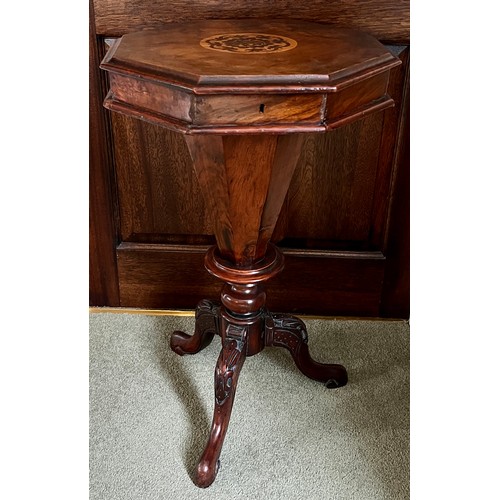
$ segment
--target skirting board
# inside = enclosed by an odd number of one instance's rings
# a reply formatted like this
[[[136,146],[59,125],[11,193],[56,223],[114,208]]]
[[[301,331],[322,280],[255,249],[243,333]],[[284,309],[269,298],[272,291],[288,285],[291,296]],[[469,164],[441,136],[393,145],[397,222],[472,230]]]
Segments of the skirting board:
[[[133,314],[157,316],[167,316],[190,317],[195,317],[195,311],[193,310],[145,309],[121,307],[89,307],[89,313],[103,313],[126,314]],[[363,317],[339,316],[325,316],[309,315],[295,314],[293,315],[304,319],[317,320],[345,320],[368,321],[396,321],[407,322],[407,320],[398,318]]]

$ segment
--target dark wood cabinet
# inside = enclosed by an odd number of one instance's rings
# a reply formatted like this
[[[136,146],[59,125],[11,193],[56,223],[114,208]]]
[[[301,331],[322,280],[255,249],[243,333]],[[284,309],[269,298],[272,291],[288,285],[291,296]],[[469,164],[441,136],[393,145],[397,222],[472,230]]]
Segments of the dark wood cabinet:
[[[359,2],[296,2],[293,10],[287,10],[288,2],[222,2],[150,1],[96,0],[90,7],[90,299],[91,305],[176,309],[193,309],[202,298],[218,299],[221,283],[204,270],[203,259],[208,246],[214,243],[212,228],[183,135],[163,128],[105,110],[102,105],[107,89],[106,75],[98,67],[106,52],[108,38],[178,20],[223,17],[281,17],[333,22],[340,26],[361,29],[376,36],[404,63],[390,71],[389,92],[396,106],[327,133],[307,135],[274,235],[286,257],[286,269],[267,284],[268,306],[274,311],[327,315],[409,317],[409,2],[373,0],[359,6]]]

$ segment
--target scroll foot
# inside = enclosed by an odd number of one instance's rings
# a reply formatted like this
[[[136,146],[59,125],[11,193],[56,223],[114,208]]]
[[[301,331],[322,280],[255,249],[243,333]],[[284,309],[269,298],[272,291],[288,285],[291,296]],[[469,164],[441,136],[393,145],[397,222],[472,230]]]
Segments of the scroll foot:
[[[327,388],[337,388],[346,385],[348,379],[346,370],[342,365],[336,364],[324,364],[316,362],[311,358],[307,344],[308,340],[307,332],[305,324],[298,318],[281,314],[271,314],[266,321],[266,343],[269,345],[286,348],[291,354],[298,368],[303,374],[312,379],[325,383]]]
[[[171,334],[170,341],[170,346],[173,351],[180,355],[189,354],[194,354],[199,352],[210,344],[215,334],[218,333],[218,321],[219,307],[215,304],[207,300],[202,300],[198,305],[196,309],[196,314],[195,331],[192,336],[180,331],[175,331]]]
[[[229,423],[239,374],[245,360],[246,342],[246,335],[239,338],[226,337],[215,370],[215,404],[213,420],[209,439],[201,458],[195,474],[195,484],[201,488],[205,488],[211,485],[215,479],[220,466],[219,458]]]

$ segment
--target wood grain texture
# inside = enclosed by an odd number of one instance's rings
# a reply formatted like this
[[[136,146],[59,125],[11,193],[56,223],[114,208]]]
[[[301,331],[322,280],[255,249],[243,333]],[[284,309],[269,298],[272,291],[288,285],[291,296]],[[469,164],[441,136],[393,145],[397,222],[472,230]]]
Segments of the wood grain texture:
[[[218,248],[224,256],[231,258],[232,254],[234,237],[232,219],[230,215],[230,185],[226,170],[226,162],[223,139],[222,137],[210,137],[206,136],[192,137],[187,136],[186,141],[197,178],[204,197],[207,210],[206,218],[211,221]]]
[[[362,31],[340,28],[334,25],[282,19],[243,19],[221,20],[220,19],[168,24],[159,29],[127,33],[117,40],[102,62],[101,67],[106,70],[119,72],[123,75],[132,75],[193,89],[197,93],[216,94],[218,89],[224,93],[241,89],[260,92],[263,87],[279,87],[279,93],[284,93],[289,85],[303,93],[310,91],[316,92],[323,86],[335,90],[337,85],[351,85],[353,78],[365,78],[397,62],[393,55],[374,37]],[[252,35],[259,32],[268,38],[292,37],[297,45],[290,51],[243,53],[239,51],[209,51],[199,42],[206,37],[216,38],[227,33],[232,39],[231,49],[245,47],[255,50],[262,48],[262,40]]]
[[[293,124],[308,123],[320,125],[322,120],[321,116],[323,96],[319,94],[287,95],[274,95],[236,95],[200,96],[196,98],[194,115],[195,119],[195,125],[223,125],[229,123],[237,125],[264,124],[274,124],[278,123]]]
[[[112,149],[112,145],[108,125],[102,105],[103,93],[98,67],[102,54],[94,30],[92,2],[90,8],[90,29],[89,50],[90,60],[89,75],[90,89],[89,102],[90,106],[89,119],[89,220],[90,224],[89,239],[89,265],[90,305],[97,305],[108,304],[113,307],[119,304],[119,295],[115,249],[115,244],[117,240],[118,222],[116,217]]]
[[[387,237],[384,250],[388,258],[388,263],[384,281],[380,311],[381,316],[409,318],[410,314],[410,139],[409,66],[406,71],[406,75],[403,96],[401,123],[398,135],[398,142],[396,152],[393,184],[388,226]]]
[[[257,254],[262,213],[268,193],[277,143],[277,136],[263,135],[261,136],[230,136],[224,137],[226,164],[226,170],[229,192],[229,211],[234,235],[232,260],[243,266],[249,265],[256,259],[262,258],[263,254]]]
[[[400,137],[403,131],[402,122],[404,107],[404,89],[407,84],[409,61],[409,47],[389,47],[402,61],[402,65],[390,71],[388,93],[394,98],[395,106],[384,111],[376,178],[375,177],[372,216],[372,224],[370,240],[373,247],[379,248],[385,253],[388,230],[387,218],[391,194],[394,190],[393,175],[396,170],[396,163],[398,156],[398,150],[401,144]]]
[[[391,70],[388,92],[395,101],[395,107],[321,137],[308,137],[295,174],[307,180],[306,185],[287,198],[275,231],[276,238],[304,253],[299,270],[305,274],[314,261],[306,259],[306,254],[319,260],[327,258],[313,249],[344,249],[352,257],[358,249],[376,249],[387,253],[387,260],[381,267],[388,270],[379,299],[380,307],[377,314],[373,289],[367,291],[360,276],[359,292],[367,298],[371,315],[385,315],[393,317],[408,317],[409,295],[409,271],[406,227],[408,207],[405,203],[403,173],[409,164],[401,168],[405,141],[400,139],[401,105],[407,71],[408,47],[394,47],[394,53],[403,60],[403,66]],[[100,195],[91,194],[91,215],[101,230],[91,235],[99,248],[109,247],[107,252],[91,252],[91,295],[98,298],[94,305],[109,305],[106,288],[118,288],[112,274],[106,275],[115,257],[109,250],[123,237],[129,242],[141,242],[152,247],[167,245],[173,252],[182,243],[181,253],[190,254],[190,249],[214,244],[212,222],[206,218],[207,211],[184,139],[178,134],[129,118],[113,114],[113,140],[106,139],[106,130],[91,128],[99,137],[92,139],[90,147],[108,142],[104,149],[106,158],[91,180],[104,176],[97,184]],[[122,270],[119,277],[125,290],[124,295],[139,307],[147,307],[141,297],[163,309],[177,302],[176,273],[184,261],[171,266],[165,275],[174,286],[148,288],[148,279],[154,280],[163,263],[156,261],[155,251],[142,261],[142,273],[132,265],[130,276]],[[340,287],[349,281],[340,264],[327,280],[321,273],[316,273],[316,299],[325,306],[315,314],[333,314],[337,298],[341,309],[351,291],[333,292],[334,298],[321,302],[320,289],[328,297],[334,282]],[[185,308],[193,308],[197,301],[189,298],[217,297],[221,285],[214,281],[212,296],[201,278],[204,274],[202,258],[187,277],[194,281],[183,289]],[[359,9],[346,8],[354,21],[344,25],[346,18],[339,17],[340,24],[349,27],[376,22],[376,16],[363,20],[370,1]],[[112,171],[113,149],[116,153],[116,173],[121,221],[113,206],[114,175]],[[338,9],[339,2],[332,2],[309,12],[313,18],[321,9]],[[300,291],[300,286],[289,288],[289,282],[282,281],[290,299]],[[164,20],[152,15],[144,25],[159,27]],[[124,9],[123,16],[133,25],[136,11]],[[366,309],[359,300],[360,309],[346,307],[355,315],[366,315]],[[105,84],[104,74],[98,74],[96,59],[94,69],[99,87]],[[377,141],[377,126],[380,130],[375,156],[365,149]],[[338,179],[348,183],[343,189],[331,187]],[[385,32],[391,32],[391,15],[386,15]],[[389,201],[393,202],[392,223],[388,225]],[[397,17],[397,1],[386,7]],[[102,40],[98,38],[98,57],[103,57]],[[306,210],[305,216],[297,217],[298,204]],[[274,307],[271,296],[269,304],[277,310],[288,311],[288,307]],[[139,10],[151,8],[154,3],[139,5]],[[382,41],[397,42],[389,37],[378,37]],[[350,218],[350,210],[362,218]],[[186,12],[191,9],[185,2],[182,7]],[[141,279],[135,282],[136,273],[141,273]],[[307,220],[314,229],[308,232]],[[372,204],[371,211],[366,206],[370,199]],[[101,116],[110,118],[105,109]],[[232,9],[232,4],[226,3],[225,8]],[[287,269],[292,263],[287,256]],[[168,9],[177,2],[162,7]],[[114,32],[119,35],[130,30]],[[361,173],[357,171],[360,158]],[[242,6],[250,11],[250,4]],[[121,235],[115,235],[119,226]]]
[[[314,314],[349,315],[369,316],[374,317],[379,315],[379,304],[385,265],[385,260],[380,252],[357,253],[353,252],[323,252],[314,254],[290,252],[284,249],[286,263],[285,270],[266,283],[267,307],[275,312],[300,312],[306,314]],[[164,308],[167,303],[171,308],[194,309],[201,299],[219,300],[222,283],[202,269],[207,246],[181,246],[123,243],[117,249],[122,307]]]
[[[372,207],[383,213],[377,206],[386,203],[390,180],[384,176],[385,185],[375,188],[375,179],[378,174],[378,164],[383,161],[386,172],[391,173],[392,164],[378,153],[380,146],[390,153],[394,148],[394,140],[382,140],[381,133],[386,122],[392,133],[397,125],[397,114],[389,123],[385,115],[393,110],[388,110],[322,136],[307,136],[285,205],[286,217],[282,218],[280,235],[314,248],[330,248],[340,242],[358,243],[370,246],[369,236],[373,230]],[[214,231],[212,221],[205,216],[207,211],[198,182],[193,172],[191,159],[181,135],[120,115],[113,115],[118,181],[122,211],[122,234],[125,241],[147,241],[181,243],[208,236]],[[391,77],[395,90],[401,90],[401,75],[397,70]],[[384,188],[385,196],[376,196]],[[399,102],[400,96],[394,95]]]
[[[374,183],[382,123],[382,114],[377,114],[322,136],[307,136],[300,161],[291,183],[287,206],[287,240],[296,240],[299,245],[322,245],[329,245],[332,241],[359,242],[368,240],[371,224],[371,210],[374,191]]]
[[[125,33],[142,29],[156,28],[166,23],[200,19],[257,18],[276,17],[288,19],[301,19],[335,24],[340,27],[356,28],[371,34],[384,42],[407,44],[410,39],[410,0],[350,0],[325,2],[321,0],[300,1],[291,3],[287,0],[276,0],[271,3],[265,0],[257,0],[250,2],[243,0],[234,0],[230,2],[222,0],[194,0],[190,2],[183,0],[171,0],[167,2],[160,0],[150,0],[146,2],[137,0],[94,0],[96,15],[96,27],[98,35],[119,36]]]
[[[183,136],[162,128],[158,127],[118,114],[113,114],[113,131],[116,166],[120,203],[121,225],[121,237],[123,241],[186,243],[190,241],[199,243],[214,239],[209,236],[213,233],[212,220],[206,217],[206,207]]]
[[[204,270],[204,259],[207,247],[190,246],[156,245],[122,243],[117,248],[117,255],[120,286],[120,306],[125,307],[158,308],[165,308],[165,304],[170,304],[172,308],[187,309],[194,309],[200,300],[205,299],[219,300],[221,286],[221,282]]]
[[[292,134],[278,137],[273,169],[269,185],[269,192],[272,196],[268,195],[262,212],[262,217],[260,227],[258,254],[263,253],[268,242],[273,236],[278,242],[282,237],[284,226],[282,225],[276,230],[278,219],[283,212],[283,207],[288,190],[301,153],[305,138],[304,134]]]
[[[368,104],[372,101],[377,99],[386,94],[388,80],[389,74],[386,72],[352,85],[336,93],[328,94],[326,106],[326,119],[333,122],[335,118],[341,117],[353,109],[361,108]]]
[[[397,58],[373,37],[365,33],[323,24],[281,19],[238,20],[214,20],[184,23],[173,23],[156,30],[130,33],[116,40],[100,66],[110,73],[111,88],[105,101],[107,109],[189,134],[248,134],[308,132],[324,131],[344,125],[370,113],[392,105],[393,101],[386,93],[389,69],[401,63]],[[223,44],[226,50],[210,51],[199,42],[207,39],[231,41]],[[262,52],[264,46],[274,48],[285,38],[295,43],[291,50]]]
[[[148,108],[157,113],[167,113],[176,119],[191,122],[191,99],[187,94],[177,89],[169,88],[157,83],[144,80],[140,78],[128,78],[118,74],[110,74],[110,81],[113,92],[113,97],[119,101],[123,101],[127,100],[130,104],[139,108]]]
[[[281,136],[260,134],[247,136],[241,135],[215,136],[208,135],[186,136],[186,140],[202,192],[212,220],[218,247],[221,256],[240,267],[245,267],[263,258],[266,253],[267,245],[273,233],[300,152],[302,141],[302,135]]]

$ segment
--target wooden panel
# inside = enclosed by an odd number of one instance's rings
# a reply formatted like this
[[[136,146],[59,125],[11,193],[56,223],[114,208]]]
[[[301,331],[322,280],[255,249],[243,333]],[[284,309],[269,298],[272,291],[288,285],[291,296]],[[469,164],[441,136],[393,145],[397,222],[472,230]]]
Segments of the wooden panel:
[[[287,203],[287,238],[323,240],[325,244],[316,241],[315,245],[325,246],[332,241],[365,241],[369,238],[374,184],[383,117],[381,113],[327,134],[307,136],[299,163],[291,185]],[[120,193],[122,235],[123,241],[186,242],[181,235],[209,235],[213,234],[211,222],[205,214],[205,207],[183,136],[127,117],[113,115],[118,184]],[[170,235],[179,235],[178,239],[165,239]]]
[[[210,218],[206,216],[205,206],[184,138],[181,134],[177,133],[117,114],[112,115],[115,145],[117,178],[120,200],[121,222],[121,236],[124,241],[179,242],[200,241],[195,238],[200,235],[208,236],[213,233]]]
[[[142,29],[157,27],[167,22],[200,19],[255,18],[276,17],[288,19],[294,18],[325,23],[333,23],[337,26],[359,29],[375,36],[382,41],[405,44],[409,42],[410,13],[410,2],[406,0],[350,0],[325,2],[324,0],[314,0],[291,2],[287,0],[255,0],[251,2],[244,0],[214,0],[210,1],[200,0],[187,1],[183,0],[150,0],[146,2],[138,0],[94,0],[96,15],[96,27],[98,35],[119,36],[125,33]]]
[[[295,240],[294,246],[304,245],[319,248],[334,248],[341,242],[355,242],[381,249],[390,188],[390,179],[402,90],[403,73],[397,68],[392,71],[389,90],[396,101],[396,107],[323,135],[308,135],[286,204],[286,236],[288,242]],[[190,241],[204,243],[212,231],[211,223],[205,215],[205,208],[184,140],[181,135],[136,120],[113,114],[117,172],[122,220],[122,239],[128,241],[186,243]],[[369,242],[374,233],[378,237]]]
[[[399,138],[402,130],[400,123],[402,119],[404,106],[403,101],[404,88],[408,80],[409,57],[409,47],[389,47],[404,63],[391,71],[388,88],[388,92],[393,98],[395,103],[394,107],[386,110],[383,115],[383,126],[379,152],[377,174],[375,185],[372,215],[372,226],[370,240],[373,247],[378,248],[385,252],[388,227],[387,222],[388,211],[391,194],[394,190],[395,186],[392,181],[397,161],[396,153],[401,142]]]
[[[388,263],[384,281],[380,312],[380,316],[409,318],[410,312],[410,159],[409,74],[408,67],[403,96],[403,109],[396,153],[395,168],[387,236],[385,244],[385,252],[388,258]]]
[[[343,116],[348,110],[352,113],[352,107],[360,108],[372,101],[377,99],[385,94],[387,87],[389,73],[383,73],[350,86],[343,90],[337,93],[333,93],[328,95],[326,111],[326,116],[330,122],[333,118]]]
[[[391,70],[388,88],[388,92],[395,101],[395,106],[380,113],[339,129],[325,136],[309,136],[288,200],[281,217],[287,239],[286,244],[296,247],[333,248],[364,248],[385,250],[384,240],[387,229],[387,213],[392,190],[391,178],[394,168],[394,154],[398,141],[398,126],[402,112],[402,97],[408,65],[408,47],[390,47],[391,51],[403,61],[403,65]]]
[[[221,282],[209,274],[204,267],[204,258],[207,247],[184,247],[153,245],[142,245],[122,243],[117,250],[120,285],[120,306],[125,307],[156,308],[166,308],[194,309],[198,301],[204,298],[219,300],[220,293],[222,286]]]
[[[299,240],[297,245],[319,247],[328,247],[333,241],[360,242],[368,240],[371,226],[371,212],[374,193],[374,184],[383,117],[381,112],[349,125],[323,135],[308,136],[302,152],[302,156],[291,184],[286,208],[287,226],[286,235],[288,239]]]
[[[291,191],[285,203],[276,233],[287,238],[281,243],[298,249],[299,253],[308,248],[346,249],[349,258],[329,258],[321,254],[308,257],[287,255],[285,272],[269,288],[269,306],[275,310],[330,314],[408,317],[409,313],[409,180],[408,132],[407,89],[409,60],[407,47],[393,47],[393,53],[402,59],[403,65],[391,71],[388,92],[395,101],[395,107],[327,134],[307,137]],[[102,37],[96,39],[91,26],[90,203],[91,240],[90,271],[91,304],[112,306],[118,304],[117,262],[118,257],[121,303],[137,307],[192,308],[200,297],[218,298],[221,285],[203,269],[203,245],[214,244],[212,229],[184,141],[179,134],[113,113],[112,137],[107,122],[111,115],[101,108],[105,79],[97,67],[104,54]],[[234,17],[238,11],[258,16],[265,10],[268,16],[289,17],[328,22],[338,16],[338,26],[362,28],[386,42],[407,43],[409,38],[409,3],[405,1],[321,2],[296,3],[289,11],[290,2],[221,2],[138,1],[96,0],[98,33],[118,36],[133,29],[156,26],[184,18]],[[362,259],[352,250],[375,249],[384,253],[386,260],[374,258]],[[148,243],[152,250],[126,248],[127,242],[116,248],[120,240]],[[310,296],[318,309],[307,309]],[[173,245],[168,252],[156,243]],[[302,290],[299,276],[309,284]],[[303,299],[307,307],[303,310],[299,304]],[[290,277],[294,269],[298,278]]]
[[[115,245],[117,238],[117,219],[114,202],[113,163],[111,141],[102,101],[104,93],[102,87],[98,67],[103,52],[99,46],[93,30],[93,12],[91,3],[90,8],[90,38],[89,47],[90,57],[89,136],[89,219],[90,223],[89,240],[90,245],[89,266],[90,304],[116,306],[119,302],[119,294],[116,264]]]
[[[139,78],[126,78],[121,75],[114,74],[110,74],[110,82],[115,99],[128,102],[128,103],[137,107],[142,107],[160,113],[164,113],[181,120],[191,122],[191,99],[189,94],[174,88],[144,80]]]
[[[324,314],[325,310],[334,315],[354,315],[377,316],[385,261],[379,252],[364,253],[306,252],[285,251],[285,270],[267,284],[268,307],[274,311]],[[203,263],[206,247],[183,247],[129,244],[124,243],[118,247],[118,263],[121,293],[121,307],[165,308],[167,303],[169,308],[193,309],[198,301],[205,297],[218,301],[222,284],[205,270]],[[320,287],[317,283],[327,283],[328,287]]]
[[[321,121],[321,111],[323,95],[319,94],[301,94],[292,96],[286,95],[270,95],[260,96],[248,95],[208,96],[198,97],[196,101],[195,123],[214,124],[246,124],[299,123],[314,123],[319,125]]]
[[[385,260],[380,252],[359,253],[355,252],[289,252],[285,250],[285,270],[269,282],[267,303],[270,310],[311,314],[324,314],[326,310],[330,315],[353,316],[369,316],[374,317],[379,315],[379,303],[385,264]]]

